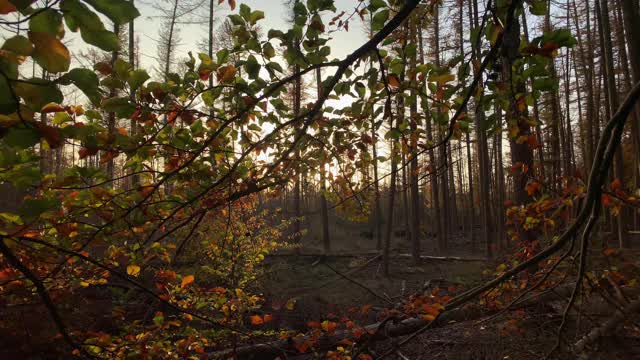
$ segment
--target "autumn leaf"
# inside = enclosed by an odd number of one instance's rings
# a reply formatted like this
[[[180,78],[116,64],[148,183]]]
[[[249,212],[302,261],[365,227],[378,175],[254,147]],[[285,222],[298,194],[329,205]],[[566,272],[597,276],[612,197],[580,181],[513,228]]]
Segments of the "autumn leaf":
[[[440,75],[434,76],[429,80],[443,84],[455,80],[455,75],[451,74],[444,74]]]
[[[8,0],[0,0],[0,14],[6,14],[17,11],[17,9],[14,4],[13,4]]]
[[[235,78],[236,70],[235,66],[233,65],[228,65],[226,66],[220,67],[217,71],[217,78],[218,82],[223,83],[228,83]]]
[[[310,321],[306,323],[309,328],[317,328],[317,329],[321,328],[321,324],[318,322],[314,321]]]
[[[61,106],[61,105],[54,103],[48,103],[48,104],[42,107],[42,109],[40,109],[40,112],[42,112],[46,114],[57,112],[61,112],[65,111],[64,107]]]
[[[330,334],[332,334],[335,330],[337,326],[337,323],[330,321],[326,320],[322,322],[321,326],[324,331]]]
[[[621,181],[619,179],[615,179],[610,185],[611,189],[616,190],[620,189],[622,185]]]
[[[254,325],[260,325],[264,324],[264,320],[258,315],[252,315],[250,318],[251,324]]]
[[[141,269],[140,266],[136,265],[128,265],[126,270],[128,275],[135,277],[137,277],[140,273]]]
[[[394,88],[396,89],[400,87],[400,81],[398,77],[394,74],[390,74],[387,78],[388,85],[392,88]]]
[[[300,342],[294,341],[294,346],[298,351],[300,353],[305,353],[309,350],[310,344],[308,341],[302,341]]]
[[[294,298],[288,300],[285,306],[286,309],[290,311],[294,310],[295,305],[297,300]]]
[[[433,321],[435,318],[435,316],[430,314],[423,314],[425,315],[421,315],[421,318],[428,321]]]
[[[44,32],[35,32],[31,31],[28,33],[29,39],[34,45],[34,49],[33,58],[46,70],[53,73],[65,72],[69,70],[71,58],[69,51],[63,43],[58,38],[51,34]]]
[[[195,279],[193,275],[188,275],[183,278],[181,284],[181,288],[183,288],[190,284],[194,282]]]
[[[366,305],[364,305],[361,309],[361,314],[366,314],[371,310],[372,306],[373,305],[368,304]]]
[[[263,319],[265,323],[269,322],[273,320],[273,316],[271,314],[268,314],[264,315]]]

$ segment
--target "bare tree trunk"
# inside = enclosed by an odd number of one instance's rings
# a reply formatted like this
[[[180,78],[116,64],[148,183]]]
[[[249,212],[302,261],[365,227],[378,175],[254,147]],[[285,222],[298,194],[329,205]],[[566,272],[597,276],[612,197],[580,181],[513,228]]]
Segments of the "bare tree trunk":
[[[385,276],[389,276],[389,263],[391,239],[393,230],[393,224],[394,206],[396,189],[397,157],[397,147],[396,143],[392,138],[391,143],[390,160],[391,158],[391,172],[389,190],[388,210],[387,214],[385,236],[383,251],[383,271]],[[389,119],[390,130],[394,128],[394,124],[390,106],[386,106],[385,114]]]
[[[492,244],[490,234],[490,201],[489,197],[490,191],[489,156],[486,129],[484,129],[485,119],[485,113],[481,101],[477,101],[475,110],[474,123],[477,144],[476,151],[478,159],[479,174],[480,210],[481,225],[480,238],[481,242],[485,244],[485,251],[489,259],[493,256]],[[473,11],[470,15],[476,28],[479,28],[478,7],[477,0],[473,0]],[[473,56],[476,60],[480,60],[480,55],[475,48]],[[483,82],[480,78],[479,88],[483,88]]]
[[[519,110],[517,106],[517,94],[526,94],[525,84],[519,81],[517,83],[512,77],[512,72],[519,72],[522,70],[513,68],[519,50],[520,42],[520,25],[517,15],[511,21],[504,34],[503,39],[503,46],[504,50],[502,56],[504,81],[511,86],[506,86],[510,89],[511,107],[506,113],[507,125],[518,129],[518,137],[525,136],[530,136],[530,127],[526,118],[526,111]],[[533,153],[527,142],[519,143],[512,138],[511,144],[512,160],[514,167],[519,170],[514,172],[514,190],[516,203],[521,204],[526,204],[532,200],[525,189],[529,177],[533,175]],[[521,6],[523,0],[515,0],[517,9]]]
[[[328,211],[326,196],[326,176],[325,171],[324,154],[322,157],[323,161],[320,168],[320,174],[321,190],[320,199],[321,211],[322,233],[322,238],[323,248],[326,255],[331,251],[331,246],[329,230]],[[322,87],[321,70],[319,67],[316,71],[317,93],[318,98],[322,98]],[[377,180],[377,174],[376,177]]]
[[[136,69],[138,64],[136,64],[136,57],[135,34],[135,24],[133,18],[129,23],[128,43],[129,49],[129,62],[132,68],[132,69]],[[135,136],[138,131],[138,126],[135,120],[131,119],[130,124],[130,131],[132,136]],[[140,181],[140,177],[137,175],[133,175],[131,179],[131,187],[135,188],[139,185]],[[135,93],[131,93],[130,97],[132,101],[135,101]],[[136,170],[132,168],[132,172],[135,172]],[[129,0],[133,3],[136,0]]]
[[[116,120],[116,113],[112,112],[108,114],[108,130],[109,134],[113,134],[115,132]],[[110,156],[108,161],[106,170],[108,179],[113,179],[114,177],[115,166],[113,157]],[[119,50],[114,50],[112,54],[111,62],[112,66],[115,64],[119,57]],[[115,97],[117,94],[115,88],[111,88],[109,95],[111,97]],[[119,25],[114,23],[114,33],[119,35]],[[112,183],[114,182],[109,182],[110,186],[116,185]]]
[[[441,187],[440,189],[442,196],[442,220],[438,221],[443,221],[442,232],[442,241],[440,245],[440,251],[444,254],[447,250],[448,235],[451,228],[450,209],[450,203],[449,205],[450,196],[448,186],[448,156],[447,151],[448,147],[448,143],[440,145],[440,152],[437,170],[438,173],[442,172],[442,178],[440,182]],[[433,16],[434,18],[434,47],[435,59],[434,63],[438,68],[440,65],[440,40],[439,7],[435,7]],[[442,131],[438,130],[438,139],[442,140]],[[438,107],[438,114],[442,111],[440,107]],[[440,127],[438,124],[436,128]]]
[[[430,173],[429,177],[431,190],[431,204],[433,211],[431,223],[436,225],[437,243],[439,252],[443,252],[444,235],[442,227],[439,196],[439,186],[437,174],[438,167],[434,149],[430,148],[428,151],[428,157]],[[425,122],[426,126],[425,130],[428,144],[433,144],[434,141],[432,125],[432,119],[429,115],[430,113],[430,109],[426,101],[424,101],[423,106],[424,113],[426,114]],[[422,34],[418,37],[419,43],[420,62],[425,64],[424,47]],[[420,26],[420,30],[422,31],[423,26]],[[426,84],[423,85],[426,89]]]
[[[609,109],[609,113],[612,114],[616,112],[619,105],[613,57],[613,46],[612,42],[608,3],[606,0],[601,0],[598,4],[597,12],[600,18],[599,25],[600,33],[603,39],[601,41],[605,64],[606,84],[605,84],[607,95]],[[627,208],[623,206],[620,211],[620,213],[616,219],[617,236],[620,247],[625,248],[629,247],[629,240],[627,234],[627,221],[629,218]],[[619,181],[624,182],[624,166],[622,149],[620,148],[616,151],[615,158],[615,176]]]
[[[415,88],[411,91],[411,96],[412,100],[410,106],[410,126],[412,134],[410,141],[410,153],[411,157],[410,161],[409,178],[411,190],[410,192],[411,200],[411,251],[413,258],[415,264],[420,264],[420,208],[418,179],[418,160],[417,143],[418,145],[417,119],[418,115],[417,110],[417,96]],[[411,41],[415,42],[417,35],[417,14],[415,14],[409,19],[410,29],[410,37]],[[414,73],[417,61],[417,52],[414,53],[410,60],[410,72]],[[410,79],[412,83],[416,81],[414,78]]]

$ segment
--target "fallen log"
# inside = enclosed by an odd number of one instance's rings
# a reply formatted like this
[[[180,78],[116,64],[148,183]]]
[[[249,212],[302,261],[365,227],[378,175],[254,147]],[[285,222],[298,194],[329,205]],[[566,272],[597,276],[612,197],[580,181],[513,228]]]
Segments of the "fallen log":
[[[275,253],[266,255],[267,258],[272,257],[274,258],[279,257],[312,257],[335,258],[341,258],[362,257],[379,255],[379,251],[371,251],[369,252],[345,253],[331,253],[327,254],[323,253]],[[423,255],[420,256],[421,260],[448,261],[457,261],[480,262],[484,262],[488,260],[485,258],[473,258],[450,256],[435,256]],[[398,254],[393,254],[389,257],[392,259],[405,258],[412,258],[412,254],[403,253]]]

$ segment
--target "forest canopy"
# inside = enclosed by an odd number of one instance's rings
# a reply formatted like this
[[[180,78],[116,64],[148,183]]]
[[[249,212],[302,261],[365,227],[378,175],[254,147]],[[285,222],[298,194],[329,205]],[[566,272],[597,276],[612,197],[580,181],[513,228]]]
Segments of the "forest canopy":
[[[570,358],[607,351],[605,339],[623,331],[637,343],[640,262],[633,248],[640,237],[640,34],[638,1],[452,0],[301,0],[250,2],[231,0],[157,0],[152,4],[131,0],[0,0],[0,319],[0,353],[8,358],[193,359],[220,358],[327,358],[331,359],[442,358],[471,348],[446,343],[439,353],[427,349],[438,342],[436,328],[475,329],[487,322],[516,340],[477,358],[525,358],[521,337],[531,333],[527,356]],[[287,10],[280,29],[266,26],[276,3]],[[157,28],[155,38],[140,38],[139,25],[147,16]],[[190,50],[182,42],[194,26],[205,32]],[[360,31],[362,42],[346,48],[344,35]],[[627,357],[633,352],[622,345],[618,350]],[[474,338],[459,331],[461,343]]]

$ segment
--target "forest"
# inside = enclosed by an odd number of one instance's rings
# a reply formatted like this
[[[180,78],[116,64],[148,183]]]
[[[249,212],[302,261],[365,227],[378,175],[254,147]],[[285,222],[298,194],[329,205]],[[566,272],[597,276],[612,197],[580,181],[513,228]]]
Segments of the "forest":
[[[0,359],[311,359],[354,360],[393,359],[631,359],[640,357],[640,107],[640,22],[639,0],[0,0]]]

